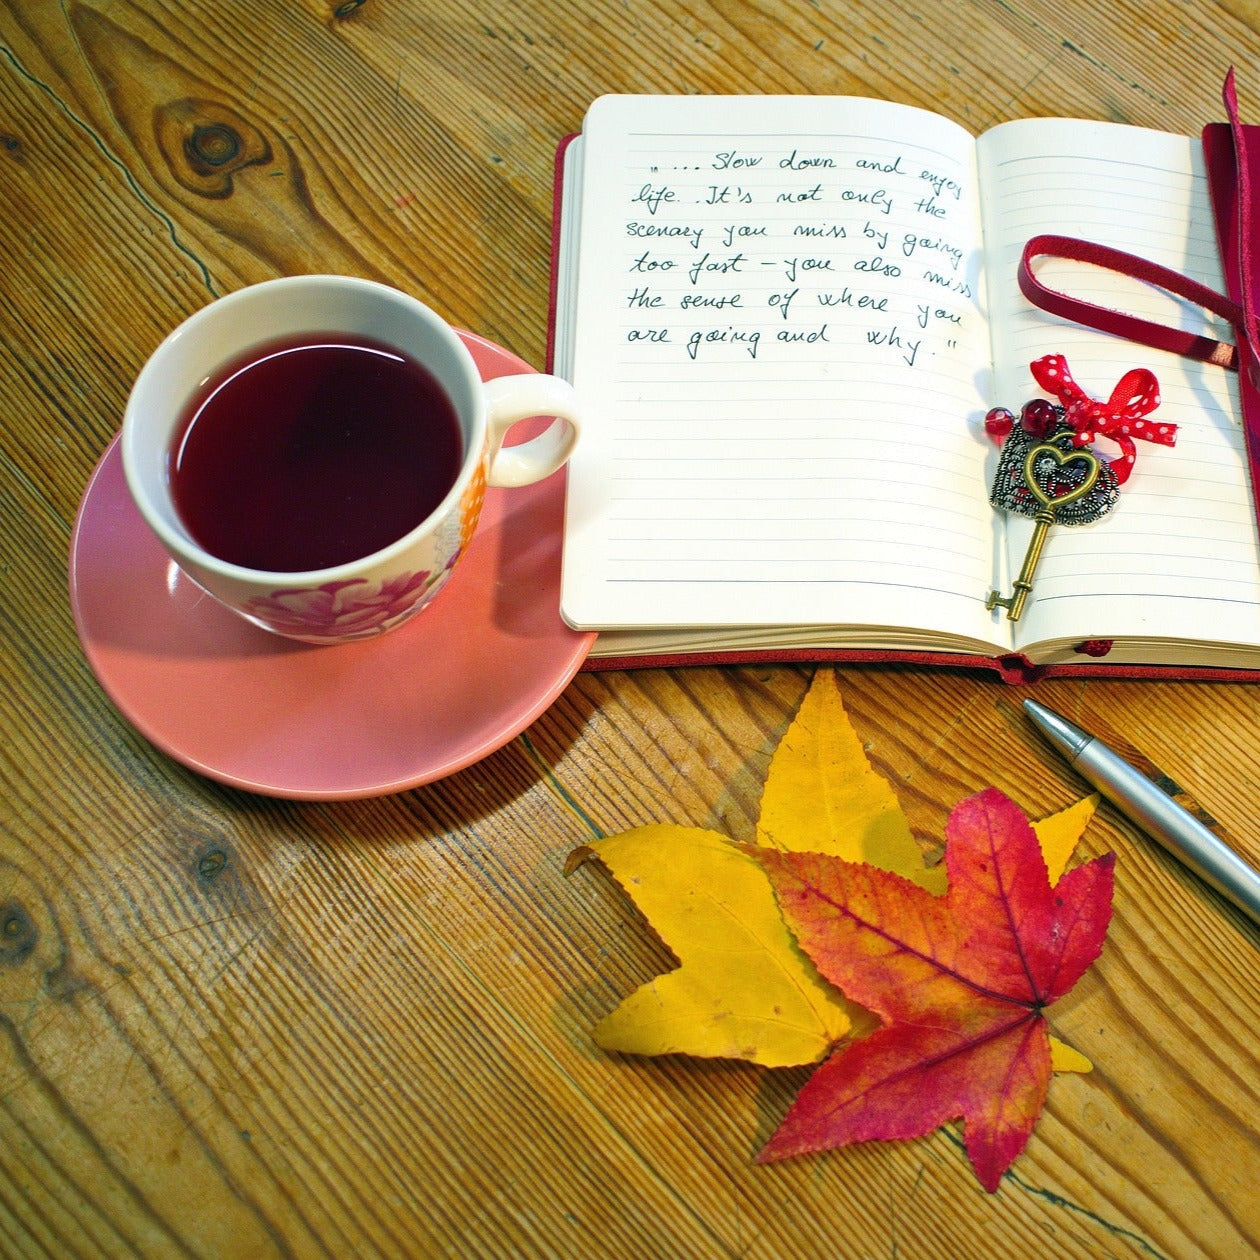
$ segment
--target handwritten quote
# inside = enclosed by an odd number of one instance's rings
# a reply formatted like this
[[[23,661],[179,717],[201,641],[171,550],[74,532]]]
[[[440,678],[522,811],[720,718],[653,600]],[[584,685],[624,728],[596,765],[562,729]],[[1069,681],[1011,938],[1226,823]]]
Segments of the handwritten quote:
[[[625,190],[623,332],[626,344],[656,347],[658,359],[675,353],[695,362],[780,357],[803,349],[861,357],[884,356],[911,369],[940,353],[953,351],[977,301],[979,259],[971,213],[963,203],[962,174],[946,162],[904,150],[882,153],[836,145],[806,147],[786,141],[724,147],[719,140],[708,154],[695,150],[675,163],[657,153],[635,166]]]

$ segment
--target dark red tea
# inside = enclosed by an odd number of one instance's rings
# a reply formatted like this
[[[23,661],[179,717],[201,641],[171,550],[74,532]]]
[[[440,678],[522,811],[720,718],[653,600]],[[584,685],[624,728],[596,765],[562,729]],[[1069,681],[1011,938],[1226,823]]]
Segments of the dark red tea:
[[[454,405],[426,368],[389,347],[372,340],[340,334],[305,334],[256,346],[212,375],[187,403],[171,453],[170,480],[175,507],[198,545],[224,561],[256,569],[287,572],[324,568],[363,557],[397,540],[425,519],[454,485],[463,457],[461,430]]]

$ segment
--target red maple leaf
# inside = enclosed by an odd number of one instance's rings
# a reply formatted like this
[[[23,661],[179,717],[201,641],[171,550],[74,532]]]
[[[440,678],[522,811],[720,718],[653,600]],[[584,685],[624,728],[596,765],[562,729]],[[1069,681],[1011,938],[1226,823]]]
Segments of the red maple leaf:
[[[881,1018],[880,1029],[837,1050],[806,1083],[781,1124],[756,1159],[764,1162],[861,1141],[922,1136],[945,1123],[962,1118],[966,1149],[982,1185],[992,1192],[1029,1137],[1044,1102],[1051,1073],[1049,1037],[1043,1010],[1071,988],[1100,953],[1111,915],[1114,855],[1108,854],[1069,871],[1052,887],[1035,833],[1019,808],[999,791],[990,789],[961,803],[946,826],[947,893],[938,897],[888,871],[820,854],[755,850],[774,886],[784,919],[826,980]]]

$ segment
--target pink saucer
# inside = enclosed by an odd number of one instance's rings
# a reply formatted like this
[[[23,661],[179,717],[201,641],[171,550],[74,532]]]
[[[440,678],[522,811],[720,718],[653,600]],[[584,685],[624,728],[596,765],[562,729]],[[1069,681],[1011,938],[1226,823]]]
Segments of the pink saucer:
[[[149,740],[186,766],[229,785],[271,795],[305,799],[344,799],[386,794],[428,783],[475,763],[515,737],[546,709],[572,678],[590,650],[595,635],[575,632],[562,623],[558,613],[564,473],[523,489],[488,491],[475,540],[437,601],[408,624],[377,639],[333,646],[311,647],[258,630],[217,604],[175,567],[141,518],[127,491],[116,438],[98,464],[81,501],[70,548],[70,594],[76,625],[89,664],[118,709]],[[462,335],[484,379],[532,369],[504,349],[466,332]]]

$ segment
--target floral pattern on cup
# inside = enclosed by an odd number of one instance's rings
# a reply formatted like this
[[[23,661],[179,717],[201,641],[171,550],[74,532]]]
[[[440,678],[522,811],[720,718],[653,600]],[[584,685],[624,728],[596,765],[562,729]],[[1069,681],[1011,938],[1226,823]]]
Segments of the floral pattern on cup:
[[[266,597],[253,599],[247,605],[248,614],[276,632],[314,642],[366,638],[394,627],[428,603],[423,597],[447,576],[454,562],[454,557],[444,570],[437,573],[426,571],[400,574],[379,584],[373,584],[362,578],[328,582],[316,587],[276,591]]]
[[[460,508],[460,550],[467,547],[476,528],[483,504],[486,487],[486,470],[484,462],[476,470],[473,477],[463,495]]]

